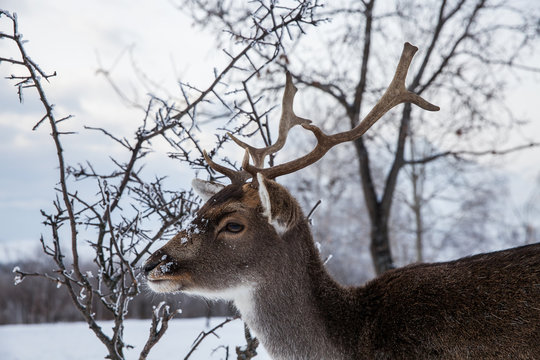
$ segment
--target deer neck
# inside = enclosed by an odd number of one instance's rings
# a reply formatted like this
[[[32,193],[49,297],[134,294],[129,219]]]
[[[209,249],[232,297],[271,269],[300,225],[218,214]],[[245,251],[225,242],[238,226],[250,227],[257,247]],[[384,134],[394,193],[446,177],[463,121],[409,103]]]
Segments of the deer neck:
[[[343,359],[350,358],[345,351],[343,334],[332,331],[334,323],[349,322],[352,315],[348,313],[352,307],[349,300],[348,290],[344,289],[329,276],[324,268],[309,232],[308,225],[304,223],[302,231],[290,232],[283,237],[300,236],[301,238],[284,240],[294,242],[299,245],[295,252],[284,253],[283,263],[270,277],[255,285],[238,292],[234,297],[234,303],[246,323],[259,339],[273,359]]]

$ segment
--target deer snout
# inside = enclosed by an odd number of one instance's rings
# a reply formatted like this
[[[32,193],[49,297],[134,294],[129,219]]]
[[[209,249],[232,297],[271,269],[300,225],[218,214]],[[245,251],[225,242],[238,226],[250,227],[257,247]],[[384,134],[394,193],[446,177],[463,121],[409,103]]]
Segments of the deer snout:
[[[145,276],[148,277],[149,273],[157,267],[158,265],[167,260],[168,256],[163,251],[159,250],[158,250],[149,257],[145,262],[143,266],[143,271]]]
[[[160,261],[154,260],[150,258],[145,262],[145,263],[143,267],[144,275],[147,276],[158,264],[159,266]]]

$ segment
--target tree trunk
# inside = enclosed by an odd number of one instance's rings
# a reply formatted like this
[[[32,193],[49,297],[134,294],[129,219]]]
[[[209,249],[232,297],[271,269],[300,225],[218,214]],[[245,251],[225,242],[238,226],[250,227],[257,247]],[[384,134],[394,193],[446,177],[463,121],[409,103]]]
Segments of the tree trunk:
[[[354,142],[358,156],[359,164],[359,168],[364,198],[370,219],[371,225],[371,242],[370,247],[374,268],[377,276],[394,267],[392,257],[389,240],[388,229],[388,222],[389,214],[382,205],[381,201],[378,199],[373,181],[369,164],[369,154],[361,137]]]
[[[388,224],[374,224],[371,229],[371,240],[370,249],[373,261],[374,268],[377,275],[379,275],[389,270],[394,268],[390,246],[390,240],[388,234]]]

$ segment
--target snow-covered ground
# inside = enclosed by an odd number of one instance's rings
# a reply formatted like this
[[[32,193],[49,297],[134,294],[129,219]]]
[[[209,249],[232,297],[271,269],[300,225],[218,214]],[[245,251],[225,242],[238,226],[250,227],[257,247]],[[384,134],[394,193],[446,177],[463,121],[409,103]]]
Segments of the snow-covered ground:
[[[75,323],[38,324],[28,325],[6,325],[0,326],[0,360],[88,360],[103,359],[107,354],[104,346],[93,334],[84,322]],[[176,319],[171,321],[168,330],[162,339],[151,351],[148,359],[184,359],[201,330],[208,330],[224,320],[216,318],[211,320],[210,327],[206,326],[206,319]],[[229,346],[229,359],[236,359],[235,346],[245,345],[243,324],[239,319],[227,324],[216,332],[219,338],[213,335],[207,336],[190,359],[201,360],[226,359],[226,353],[225,346]],[[127,343],[135,347],[127,351],[125,356],[129,359],[137,359],[146,340],[151,320],[128,320],[125,324],[126,328],[124,338]],[[264,349],[259,345],[257,360],[270,360]],[[102,328],[111,328],[111,322],[101,322]]]

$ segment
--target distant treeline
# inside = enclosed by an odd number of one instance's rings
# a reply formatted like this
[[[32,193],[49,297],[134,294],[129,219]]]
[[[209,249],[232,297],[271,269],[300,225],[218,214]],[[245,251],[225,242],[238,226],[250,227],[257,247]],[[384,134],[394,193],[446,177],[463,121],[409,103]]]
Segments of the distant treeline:
[[[40,323],[47,322],[72,321],[79,321],[83,320],[80,313],[73,305],[68,293],[62,286],[58,287],[56,282],[40,277],[25,277],[21,283],[15,286],[13,268],[17,266],[25,272],[40,273],[48,273],[54,276],[55,265],[44,260],[28,260],[10,264],[0,264],[0,324]],[[153,306],[164,300],[173,307],[178,307],[182,309],[181,317],[195,317],[228,316],[234,313],[230,305],[223,302],[210,302],[202,299],[186,296],[181,294],[164,296],[155,294],[143,289],[140,295],[136,296],[130,304],[127,318],[150,318]],[[100,320],[108,320],[113,319],[106,309],[100,304],[98,299],[94,299],[95,317]],[[83,267],[96,274],[98,268],[91,263]]]

